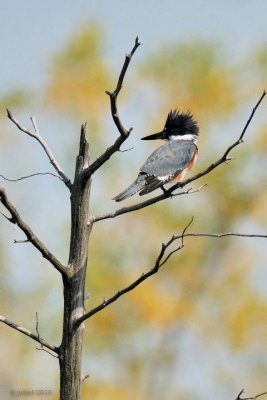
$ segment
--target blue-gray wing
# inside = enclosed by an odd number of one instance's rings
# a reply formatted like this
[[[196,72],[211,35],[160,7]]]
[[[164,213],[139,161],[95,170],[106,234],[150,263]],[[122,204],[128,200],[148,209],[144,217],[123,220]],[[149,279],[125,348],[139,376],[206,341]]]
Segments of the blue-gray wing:
[[[197,148],[193,142],[178,140],[180,141],[173,141],[162,146],[155,150],[148,158],[145,163],[141,168],[140,171],[141,174],[147,174],[156,177],[165,177],[170,176],[170,178],[176,175],[189,165],[189,164],[192,159]]]

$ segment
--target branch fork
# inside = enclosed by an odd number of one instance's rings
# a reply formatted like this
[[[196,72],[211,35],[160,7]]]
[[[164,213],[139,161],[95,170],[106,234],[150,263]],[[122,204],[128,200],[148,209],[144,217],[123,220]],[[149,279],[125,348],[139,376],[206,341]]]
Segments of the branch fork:
[[[30,227],[21,217],[19,213],[13,204],[9,200],[5,191],[3,187],[0,187],[0,201],[5,208],[9,211],[11,217],[4,216],[13,224],[16,225],[25,233],[27,239],[42,255],[45,258],[62,274],[67,275],[69,271],[67,267],[65,266],[52,254],[41,240],[39,240]]]
[[[59,164],[56,160],[52,152],[45,141],[40,134],[34,117],[30,117],[34,130],[34,132],[31,131],[22,125],[13,115],[9,109],[6,109],[8,118],[16,125],[18,129],[26,134],[31,137],[37,140],[44,150],[50,162],[61,178],[62,180],[69,189],[71,189],[71,182],[70,180],[66,175]]]
[[[120,135],[111,146],[106,149],[103,154],[98,157],[84,172],[84,179],[87,179],[92,176],[94,172],[98,170],[104,163],[108,161],[111,156],[116,152],[119,151],[121,146],[130,134],[133,128],[126,129],[123,125],[118,114],[117,101],[118,96],[122,88],[123,83],[128,67],[133,56],[140,44],[138,37],[135,39],[135,43],[130,53],[126,55],[124,63],[118,79],[118,81],[115,89],[113,92],[107,91],[106,92],[110,99],[111,113],[114,122],[117,128]]]
[[[12,328],[20,332],[34,340],[39,343],[40,343],[41,346],[46,348],[56,354],[58,354],[58,349],[56,346],[52,345],[43,339],[41,339],[39,334],[37,330],[37,335],[25,328],[9,320],[5,317],[2,315],[0,315],[0,322],[2,322]],[[37,328],[38,330],[38,326],[37,324]]]
[[[267,395],[267,392],[264,392],[259,394],[252,397],[241,397],[241,396],[245,391],[246,390],[242,389],[235,400],[255,400],[260,397],[266,395]]]
[[[179,237],[181,240],[181,244],[173,250],[166,255],[166,252],[173,242],[177,240],[177,236],[173,236],[166,244],[162,243],[161,250],[157,258],[153,267],[147,272],[143,273],[133,282],[128,286],[120,290],[114,295],[108,299],[104,298],[101,304],[94,308],[77,319],[76,324],[77,328],[79,326],[86,320],[102,310],[117,300],[123,295],[131,291],[151,276],[157,273],[159,270],[168,260],[174,253],[180,251],[184,246],[184,238],[187,230],[193,221],[193,217],[183,230],[181,235]]]

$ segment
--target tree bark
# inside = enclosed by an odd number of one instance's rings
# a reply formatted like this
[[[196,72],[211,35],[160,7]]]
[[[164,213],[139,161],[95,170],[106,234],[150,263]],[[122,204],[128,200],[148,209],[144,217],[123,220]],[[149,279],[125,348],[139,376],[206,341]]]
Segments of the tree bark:
[[[64,295],[64,306],[63,329],[62,341],[59,350],[60,380],[60,400],[79,400],[81,391],[82,377],[81,365],[82,361],[82,350],[83,342],[84,324],[76,325],[76,320],[84,314],[84,290],[87,266],[88,244],[92,226],[88,223],[89,219],[89,200],[90,194],[91,178],[84,179],[83,171],[89,166],[88,144],[85,136],[86,126],[82,125],[79,154],[77,158],[74,183],[71,189],[71,231],[69,261],[69,274],[63,277]]]

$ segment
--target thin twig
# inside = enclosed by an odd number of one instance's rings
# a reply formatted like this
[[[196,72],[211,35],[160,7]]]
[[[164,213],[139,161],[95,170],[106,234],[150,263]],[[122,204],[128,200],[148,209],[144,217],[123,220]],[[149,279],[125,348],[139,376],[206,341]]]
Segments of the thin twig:
[[[267,235],[259,234],[252,234],[238,233],[230,232],[217,234],[207,233],[186,233],[193,221],[193,217],[180,235],[173,235],[167,243],[163,243],[160,252],[154,265],[148,272],[144,273],[137,279],[125,288],[120,290],[114,295],[108,299],[104,299],[103,302],[85,314],[77,320],[77,326],[84,321],[100,311],[114,302],[123,295],[127,293],[135,288],[144,281],[152,275],[158,272],[158,271],[170,258],[173,254],[181,250],[184,246],[184,238],[197,237],[222,238],[231,236],[232,237],[255,238],[262,238],[267,239]],[[176,241],[181,239],[181,244],[167,254],[166,253],[167,249]]]
[[[163,243],[161,247],[161,250],[156,260],[154,265],[148,272],[144,273],[127,287],[119,291],[114,295],[108,299],[104,299],[102,303],[85,314],[76,321],[76,325],[78,326],[84,321],[91,317],[114,302],[118,299],[123,295],[133,290],[144,281],[154,274],[156,274],[162,266],[166,263],[173,253],[181,250],[184,246],[184,238],[186,231],[194,220],[192,218],[184,229],[181,235],[181,244],[176,249],[172,251],[166,255],[167,250],[176,239],[174,236],[165,244]],[[165,255],[167,256],[164,258]]]
[[[61,180],[63,180],[63,178],[58,175],[54,174],[50,172],[38,172],[40,173],[35,173],[25,176],[19,178],[11,179],[6,177],[1,174],[0,173],[0,177],[7,181],[11,182],[15,182],[30,178],[39,175],[50,175],[57,178]]]
[[[41,344],[41,348],[36,347],[36,350],[40,351],[44,351],[48,353],[50,355],[56,358],[58,358],[58,355],[56,355],[52,353],[44,347],[43,342],[42,344],[43,340],[44,339],[41,339],[39,332],[39,325],[38,314],[36,311],[36,331],[38,339],[39,339],[39,343]]]
[[[34,132],[32,132],[28,129],[23,126],[13,115],[9,109],[6,109],[8,118],[16,125],[18,129],[33,138],[36,139],[43,148],[50,162],[53,166],[59,175],[62,179],[62,180],[69,189],[71,189],[71,183],[70,179],[66,176],[61,167],[55,158],[52,152],[47,144],[40,134],[35,120],[33,117],[30,117],[32,123],[34,128]]]
[[[191,188],[187,189],[185,193],[180,192],[174,193],[172,193],[172,195],[171,197],[181,196],[179,195],[183,194],[194,194],[199,192],[204,188],[208,186],[209,185],[205,184],[202,185],[196,189]]]
[[[15,244],[29,243],[29,239],[22,240],[18,240],[14,239],[13,242]]]
[[[30,119],[32,123],[35,133],[40,136],[40,135],[36,122],[34,117],[30,116]]]
[[[241,397],[240,396],[244,393],[244,389],[242,389],[239,393],[235,400],[241,400]]]
[[[35,349],[39,351],[43,351],[49,354],[49,355],[54,357],[58,359],[59,358],[58,355],[56,355],[52,353],[48,350],[43,347],[43,345],[41,345],[41,348],[36,347]]]
[[[130,147],[132,148],[124,149],[125,150],[119,149],[118,151],[123,153],[126,152],[130,151],[134,149],[134,147]]]
[[[227,232],[225,233],[216,234],[208,233],[187,233],[182,236],[185,237],[202,237],[217,238],[234,237],[253,238],[262,238],[266,239],[267,238],[267,234],[253,234],[239,233],[231,232]],[[177,240],[181,238],[181,235],[177,235],[179,236],[174,236],[175,240]]]
[[[261,393],[253,397],[247,398],[243,400],[253,400],[265,395],[267,395],[267,391],[262,393]]]
[[[88,374],[84,374],[86,375],[83,375],[81,380],[82,382],[83,384],[85,380],[90,378],[90,375]]]
[[[130,53],[126,55],[124,63],[118,79],[117,86],[113,92],[106,91],[110,98],[111,112],[113,120],[120,134],[120,135],[111,146],[106,149],[103,154],[96,159],[88,168],[86,168],[83,175],[86,180],[107,161],[115,152],[119,151],[120,147],[127,138],[132,130],[132,128],[127,130],[123,125],[119,117],[117,103],[117,99],[120,92],[122,88],[123,83],[128,67],[133,56],[140,44],[138,37],[135,39],[135,43]]]
[[[107,219],[114,218],[120,215],[139,210],[149,206],[166,198],[165,193],[162,194],[157,196],[153,198],[137,204],[119,209],[113,212],[103,214],[94,216],[92,217],[93,223],[96,222]],[[199,187],[199,188],[194,190],[190,188],[184,191],[171,194],[169,198],[177,196],[192,194],[199,192],[200,190],[206,186],[208,185],[204,184]]]
[[[1,215],[10,222],[11,218],[10,220],[10,217],[6,216],[3,212],[0,212]]]
[[[132,129],[131,127],[130,130],[126,130],[123,126],[121,122],[118,114],[117,101],[118,94],[119,94],[122,88],[124,78],[128,68],[130,61],[136,50],[139,47],[140,43],[138,37],[136,37],[134,46],[130,53],[125,55],[125,61],[122,68],[115,90],[112,92],[106,91],[106,94],[108,94],[110,98],[111,110],[112,115],[114,122],[117,127],[120,134],[121,135],[126,138],[129,134]]]
[[[58,349],[56,346],[52,345],[46,341],[40,338],[39,335],[36,335],[27,329],[24,328],[11,321],[4,317],[5,316],[0,315],[0,322],[2,322],[12,328],[22,333],[39,343],[43,346],[57,354],[58,354]]]
[[[258,398],[264,395],[267,395],[267,391],[262,393],[261,393],[255,396],[254,396],[253,400],[254,399]]]
[[[36,236],[26,222],[22,220],[20,215],[14,206],[9,200],[7,196],[3,187],[0,187],[0,201],[6,209],[10,212],[11,216],[8,219],[10,222],[16,225],[17,224],[22,231],[23,231],[27,238],[29,242],[31,242],[33,246],[37,248],[44,258],[45,258],[63,275],[67,275],[69,271],[67,267],[62,264],[48,249]]]
[[[267,395],[267,391],[259,394],[252,397],[242,397],[240,396],[244,393],[244,389],[242,389],[235,400],[254,400],[262,396]]]
[[[36,311],[36,332],[39,339],[40,339],[39,328],[38,311],[37,313]]]

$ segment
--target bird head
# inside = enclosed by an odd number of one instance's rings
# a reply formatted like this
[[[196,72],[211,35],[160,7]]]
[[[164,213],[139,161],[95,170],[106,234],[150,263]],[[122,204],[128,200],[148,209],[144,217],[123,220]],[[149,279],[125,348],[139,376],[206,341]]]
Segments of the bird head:
[[[190,112],[182,113],[176,110],[171,110],[167,117],[164,129],[160,132],[150,135],[143,137],[142,140],[153,140],[160,139],[169,141],[178,140],[186,140],[196,142],[199,132],[199,128],[197,123],[194,119],[192,114]]]

